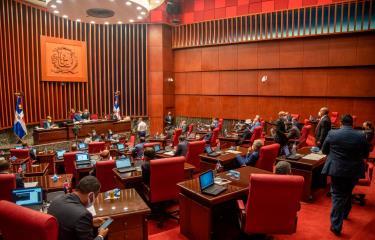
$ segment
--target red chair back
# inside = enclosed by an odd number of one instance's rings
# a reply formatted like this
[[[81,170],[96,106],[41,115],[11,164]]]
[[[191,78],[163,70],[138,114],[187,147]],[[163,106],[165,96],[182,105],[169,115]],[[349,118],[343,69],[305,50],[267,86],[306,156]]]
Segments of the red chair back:
[[[192,141],[194,142],[189,142],[188,145],[186,158],[186,162],[193,165],[194,166],[196,171],[200,171],[200,160],[201,160],[199,155],[203,153],[204,152],[205,142],[206,141]]]
[[[90,117],[91,120],[98,120],[98,114],[91,114]]]
[[[48,169],[48,174],[55,174],[55,160],[56,156],[54,152],[52,153],[46,153],[48,154],[38,156],[38,159],[40,163],[47,163],[49,164]]]
[[[12,201],[12,190],[16,188],[16,178],[14,174],[0,174],[0,200],[3,200]]]
[[[246,205],[246,221],[243,229],[248,234],[258,233],[265,234],[290,234],[296,232],[297,214],[300,208],[300,201],[303,189],[304,179],[302,176],[263,174],[251,174],[250,177],[249,193]]]
[[[95,153],[99,153],[105,149],[105,142],[92,142],[88,144],[88,152],[91,154]]]
[[[151,203],[155,203],[170,200],[178,199],[179,189],[176,184],[184,180],[184,167],[185,157],[181,156],[182,157],[175,157],[162,159],[152,160],[150,162],[150,194],[149,198]]]
[[[68,174],[75,174],[75,166],[76,156],[77,152],[66,152],[68,153],[64,153],[63,158],[64,156],[64,165],[65,173]]]
[[[299,121],[300,115],[298,114],[291,114],[292,119],[296,119],[294,120]]]
[[[182,129],[178,128],[176,129],[175,129],[172,142],[173,146],[177,146],[179,142],[179,138],[182,133]]]
[[[13,156],[17,158],[24,159],[30,157],[30,149],[10,149],[10,156],[13,157]]]
[[[211,140],[210,142],[211,146],[216,146],[216,141],[218,138],[219,132],[219,128],[214,128],[216,129],[213,129]]]
[[[331,112],[331,118],[330,116],[331,124],[332,124],[334,125],[338,123],[339,117],[339,116],[338,112]]]
[[[134,147],[135,143],[135,138],[136,140],[135,135],[131,135],[128,142],[125,144],[129,147]]]
[[[305,142],[307,142],[308,136],[311,130],[312,126],[310,125],[306,125],[302,128],[301,133],[301,135],[299,139],[298,138],[298,143],[297,147],[298,149],[309,145]]]
[[[356,115],[352,115],[353,121],[353,127],[356,127],[356,123],[357,117]]]
[[[189,135],[193,132],[194,126],[194,125],[195,124],[191,123],[188,128],[187,136],[188,135]]]
[[[96,176],[100,183],[101,183],[101,187],[100,191],[103,192],[113,189],[117,187],[117,185],[114,178],[115,177],[114,172],[111,170],[116,167],[115,162],[115,160],[108,160],[106,161],[100,161],[96,162]]]
[[[254,130],[251,136],[250,141],[250,145],[252,145],[254,141],[261,138],[262,137],[262,133],[263,129],[261,126],[257,126],[259,127],[254,128]]]
[[[273,172],[273,167],[276,160],[277,155],[278,156],[280,148],[280,145],[276,143],[274,144],[268,145],[261,147],[260,151],[259,158],[256,163],[255,167],[258,168],[272,172]]]
[[[149,143],[144,143],[143,148],[149,147],[153,147],[152,148],[156,145],[161,145],[161,143],[159,142],[147,142]]]
[[[10,239],[19,240],[23,239],[34,240],[58,240],[58,222],[53,216],[30,209],[16,205],[16,204],[6,201],[0,201],[0,231],[2,234],[4,239]]]

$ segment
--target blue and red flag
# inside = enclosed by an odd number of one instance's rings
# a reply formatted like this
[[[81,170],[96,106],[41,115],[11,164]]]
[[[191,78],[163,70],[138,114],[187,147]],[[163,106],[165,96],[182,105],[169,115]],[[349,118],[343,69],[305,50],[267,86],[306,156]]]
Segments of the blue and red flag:
[[[13,129],[14,133],[21,139],[26,135],[27,135],[27,130],[26,125],[24,121],[23,105],[23,101],[22,96],[17,96],[15,112],[15,117]]]

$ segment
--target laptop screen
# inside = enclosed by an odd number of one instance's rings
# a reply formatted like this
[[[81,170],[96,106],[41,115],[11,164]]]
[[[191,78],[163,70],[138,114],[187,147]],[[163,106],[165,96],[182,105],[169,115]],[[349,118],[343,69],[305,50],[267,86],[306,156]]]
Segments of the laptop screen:
[[[205,147],[206,154],[207,152],[208,154],[212,152],[211,146],[208,145],[206,146]]]
[[[211,170],[208,171],[200,175],[199,178],[201,191],[209,187],[214,184],[214,182],[213,171]]]
[[[76,160],[77,162],[84,161],[88,161],[89,159],[89,155],[85,153],[77,153],[76,156]]]
[[[117,144],[117,149],[120,150],[124,150],[125,146],[124,148],[124,144],[121,143],[122,144],[118,143],[120,144]]]
[[[78,149],[83,149],[87,148],[86,144],[84,143],[79,143],[78,145]]]
[[[66,151],[67,150],[58,150],[56,151],[56,155],[58,158],[62,158],[64,154]]]
[[[154,145],[154,151],[156,152],[160,151],[160,145]]]
[[[129,158],[122,158],[116,161],[116,168],[124,168],[131,167],[131,163]]]
[[[15,149],[23,149],[23,146],[16,146]]]
[[[41,205],[43,200],[42,195],[42,188],[35,187],[37,188],[30,188],[16,189],[12,191],[13,201],[18,205],[24,206],[35,205]]]

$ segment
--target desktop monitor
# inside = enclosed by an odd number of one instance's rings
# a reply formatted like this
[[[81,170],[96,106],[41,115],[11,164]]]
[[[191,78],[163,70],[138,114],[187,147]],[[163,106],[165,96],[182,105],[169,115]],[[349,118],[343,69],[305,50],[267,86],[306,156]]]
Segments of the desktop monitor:
[[[67,150],[57,150],[56,153],[57,158],[62,158],[64,154],[66,151]]]
[[[116,161],[116,168],[124,168],[131,167],[131,163],[129,158],[125,157],[126,158],[122,158]]]
[[[89,154],[83,153],[77,153],[76,156],[76,160],[77,162],[84,161],[88,161],[89,159]]]
[[[204,173],[203,173],[199,176],[200,186],[201,191],[202,191],[207,188],[214,184],[214,179],[213,172],[214,171],[210,170]]]
[[[32,187],[34,188],[29,188],[15,189],[12,191],[13,201],[18,205],[22,206],[41,205],[43,201],[43,195],[42,188],[36,187]]]
[[[160,145],[154,145],[154,151],[157,152],[161,150]]]

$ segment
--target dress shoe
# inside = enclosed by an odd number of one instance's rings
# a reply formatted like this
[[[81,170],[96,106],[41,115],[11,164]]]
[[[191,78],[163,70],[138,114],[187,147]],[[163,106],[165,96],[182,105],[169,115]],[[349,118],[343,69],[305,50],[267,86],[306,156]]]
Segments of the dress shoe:
[[[341,231],[337,230],[332,227],[331,226],[330,231],[333,232],[336,236],[340,236],[341,235]]]

